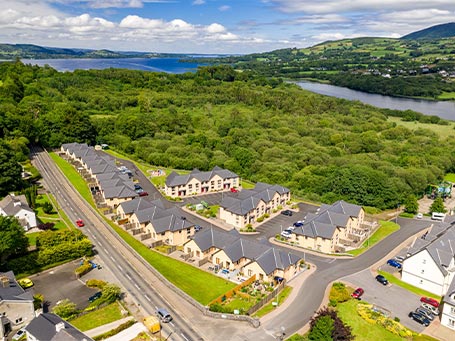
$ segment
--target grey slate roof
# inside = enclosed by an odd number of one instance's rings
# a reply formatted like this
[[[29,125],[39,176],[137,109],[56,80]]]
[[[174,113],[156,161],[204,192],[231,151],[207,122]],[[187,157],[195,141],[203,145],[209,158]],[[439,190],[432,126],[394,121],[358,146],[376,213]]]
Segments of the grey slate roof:
[[[239,238],[238,240],[231,244],[226,246],[223,250],[230,259],[234,262],[238,261],[242,258],[254,259],[270,248],[266,245]]]
[[[429,233],[424,241],[420,238],[416,239],[414,243],[408,251],[411,256],[417,254],[423,250],[427,250],[427,251],[445,277],[448,273],[447,268],[450,266],[455,257],[455,226],[451,226],[450,228],[440,234],[437,238],[432,240],[428,240]]]
[[[203,172],[199,171],[198,169],[194,169],[191,173],[184,175],[180,175],[175,172],[171,172],[166,179],[166,186],[170,187],[182,185],[186,185],[191,179],[195,178],[202,182],[208,181],[216,175],[220,176],[223,179],[235,178],[239,176],[238,175],[228,170],[215,166],[211,171]]]
[[[127,179],[128,180],[123,180],[119,178],[113,178],[115,179],[103,180],[99,181],[99,185],[104,189],[111,187],[115,187],[124,186],[134,191],[134,184],[131,180]]]
[[[303,226],[294,229],[293,233],[297,235],[301,235],[313,238],[320,237],[326,239],[331,239],[337,227],[335,225],[317,221],[318,220],[313,220],[308,222],[305,222]]]
[[[275,248],[269,248],[268,250],[255,259],[258,264],[264,271],[268,275],[277,269],[283,270],[287,268],[291,265],[296,264],[302,258],[294,254],[289,253],[279,250]]]
[[[452,280],[451,284],[450,284],[446,293],[444,296],[443,301],[455,307],[455,276]]]
[[[331,205],[323,204],[320,209],[320,214],[324,211],[329,210],[330,212],[337,213],[353,217],[358,217],[361,211],[361,206],[360,206],[353,204],[348,203],[342,200],[336,202]]]
[[[116,171],[114,172],[109,172],[97,174],[95,176],[98,182],[100,182],[104,180],[119,179],[126,180],[124,181],[129,180],[129,179],[128,175],[120,173],[121,172]]]
[[[158,218],[152,218],[151,223],[155,229],[156,233],[162,233],[168,231],[172,232],[182,230],[189,228],[195,225],[186,219],[182,219],[183,216],[179,215],[171,214],[172,215],[165,216]]]
[[[234,243],[235,241],[239,239],[239,235],[234,229],[228,232],[222,231],[215,229],[211,228],[209,229],[204,229],[193,236],[192,239],[202,251],[206,251],[212,247],[215,247],[219,249],[223,249],[229,245]]]
[[[124,185],[119,185],[121,186],[113,187],[103,188],[103,195],[105,199],[124,198],[134,198],[138,196],[138,194],[133,190],[129,188]]]
[[[7,271],[9,272],[0,273],[0,278],[5,278],[5,288],[3,285],[3,281],[0,281],[0,302],[3,301],[33,301],[33,297],[31,293],[26,291],[18,284],[12,271]],[[6,279],[9,281],[6,283]]]
[[[58,316],[51,313],[42,313],[31,321],[25,328],[26,331],[40,341],[94,341],[92,339]],[[65,326],[58,331],[57,325],[61,324],[62,322]]]
[[[228,194],[224,196],[222,201],[219,205],[227,211],[231,212],[237,215],[241,215],[243,216],[258,206],[261,200],[267,203],[271,201],[273,197],[277,192],[281,195],[291,192],[288,188],[282,186],[276,185],[271,185],[259,182],[254,186],[256,187],[252,189],[244,190],[236,194]]]
[[[34,212],[28,205],[25,195],[13,195],[9,194],[0,201],[0,208],[4,211],[7,216],[15,216],[19,211],[24,210],[34,213]]]
[[[146,200],[142,197],[137,197],[132,200],[126,201],[119,204],[122,208],[123,212],[126,214],[130,214],[139,211],[154,207],[154,206],[150,201]]]

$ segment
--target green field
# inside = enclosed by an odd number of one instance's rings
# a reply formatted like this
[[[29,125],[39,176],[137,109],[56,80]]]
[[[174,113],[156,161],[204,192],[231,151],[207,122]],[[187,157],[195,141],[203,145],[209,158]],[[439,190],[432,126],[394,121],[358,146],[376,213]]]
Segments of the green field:
[[[104,307],[86,314],[74,319],[69,321],[75,327],[82,331],[86,331],[118,320],[122,318],[121,308],[117,302],[115,302]]]
[[[266,305],[255,313],[252,317],[256,317],[260,318],[277,308],[271,303],[276,302],[278,302],[278,306],[280,306],[288,297],[292,291],[293,287],[286,286],[281,292],[278,296],[278,300],[275,300]]]
[[[388,120],[390,122],[394,122],[398,125],[403,126],[410,130],[424,129],[428,129],[437,134],[442,138],[446,138],[450,136],[455,136],[455,123],[450,121],[448,125],[441,125],[422,123],[416,121],[410,122],[406,121],[402,121],[401,118],[395,117],[389,117]]]
[[[371,247],[385,238],[389,235],[398,230],[400,227],[399,225],[393,222],[389,221],[383,221],[379,221],[380,226],[373,235],[364,242],[360,248],[346,252],[349,254],[356,256],[360,255]]]

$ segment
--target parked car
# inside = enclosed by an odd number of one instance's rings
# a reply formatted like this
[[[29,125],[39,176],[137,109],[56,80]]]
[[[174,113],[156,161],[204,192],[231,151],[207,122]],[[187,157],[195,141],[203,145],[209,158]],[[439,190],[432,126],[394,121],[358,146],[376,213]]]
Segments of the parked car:
[[[239,190],[233,187],[231,189],[230,187],[230,192],[235,193],[239,192],[237,191]]]
[[[304,222],[302,221],[296,221],[298,222],[294,222],[293,226],[296,227],[300,227],[304,225]]]
[[[434,306],[427,303],[421,303],[421,306],[426,309],[432,312],[433,315],[439,315],[439,313],[440,313],[438,308],[434,307]]]
[[[102,292],[98,292],[89,297],[88,301],[91,303],[98,299],[102,296]]]
[[[377,281],[384,285],[387,285],[388,284],[388,280],[382,275],[377,275],[375,278]]]
[[[416,312],[424,316],[431,321],[435,320],[434,319],[434,314],[430,311],[423,307],[419,307],[415,309],[415,313]]]
[[[24,328],[19,329],[17,332],[16,332],[12,338],[13,341],[16,341],[21,339],[25,337],[26,333],[26,332]]]
[[[408,316],[417,322],[426,326],[429,326],[430,322],[431,321],[424,316],[416,312],[410,312]]]
[[[139,197],[140,195],[141,197],[144,196],[148,196],[148,192],[144,191],[143,191],[139,193]]]
[[[134,188],[135,190],[139,190],[142,189],[141,185],[139,184],[134,184]]]
[[[31,279],[27,278],[23,278],[18,280],[18,284],[24,289],[28,288],[33,286],[34,284]]]
[[[293,212],[290,210],[285,210],[281,211],[281,213],[282,215],[291,216],[293,215]]]
[[[423,218],[423,214],[422,213],[418,213],[416,216],[417,219],[422,219]]]
[[[80,227],[86,226],[85,225],[82,219],[78,219],[76,222],[77,226]]]
[[[285,238],[291,238],[291,234],[292,232],[287,230],[283,230],[285,231],[282,231],[280,235]]]
[[[357,288],[351,295],[352,297],[356,299],[360,299],[360,298],[364,293],[364,289],[361,288]]]
[[[290,226],[286,228],[285,231],[288,231],[292,233],[294,231],[295,227],[294,226]]]
[[[395,260],[401,263],[405,260],[405,257],[401,256],[397,256],[393,258],[395,259]]]
[[[142,192],[144,192],[143,188],[142,187],[140,188],[135,188],[135,192],[139,194]]]
[[[196,225],[194,226],[195,232],[199,232],[202,228],[200,225]]]
[[[169,312],[165,309],[164,308],[160,308],[159,310],[158,308],[156,315],[157,313],[158,318],[164,323],[168,323],[169,322],[173,319]]]
[[[387,264],[398,269],[401,269],[402,266],[401,265],[397,260],[393,259],[389,259],[387,262]]]
[[[426,303],[436,308],[440,307],[439,306],[439,302],[435,299],[428,297],[421,297],[420,300],[421,302]]]

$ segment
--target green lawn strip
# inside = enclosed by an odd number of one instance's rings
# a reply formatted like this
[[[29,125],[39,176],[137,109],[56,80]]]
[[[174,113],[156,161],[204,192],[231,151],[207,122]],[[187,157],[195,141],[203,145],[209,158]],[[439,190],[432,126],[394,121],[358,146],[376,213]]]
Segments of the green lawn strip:
[[[277,308],[272,304],[272,303],[277,301],[276,299],[271,302],[256,312],[252,317],[256,317],[260,318]],[[288,286],[286,286],[280,293],[278,296],[278,307],[279,306],[287,299],[291,292],[293,288]]]
[[[240,184],[241,182],[241,187],[244,189],[251,189],[255,187],[255,184],[254,183],[244,179],[241,179]]]
[[[345,252],[354,256],[358,256],[374,245],[388,236],[399,229],[399,225],[393,222],[380,220],[379,222],[380,226],[371,237],[370,237],[362,244],[360,248],[353,250]]]
[[[29,245],[32,246],[36,246],[36,239],[40,232],[34,232],[32,233],[26,233],[26,237],[28,238]]]
[[[438,341],[438,339],[432,337],[427,335],[419,334],[421,335],[415,335],[412,340],[415,341]]]
[[[42,194],[37,196],[36,200],[37,208],[35,208],[36,213],[38,217],[57,218],[59,218],[58,213],[56,212],[56,208],[54,205],[54,211],[53,209],[52,213],[48,214],[44,212],[42,207],[41,206],[47,202],[53,204],[53,203],[49,198],[47,194]]]
[[[123,317],[121,311],[119,304],[115,302],[104,307],[81,316],[76,318],[69,321],[75,327],[82,331],[86,331],[118,320]]]
[[[64,221],[63,222],[60,218],[54,219],[56,218],[39,218],[39,220],[43,223],[47,223],[49,222],[54,223],[54,228],[55,230],[59,230],[68,228],[68,227]]]
[[[448,181],[454,183],[455,183],[455,173],[447,173],[444,177],[444,181]]]
[[[352,328],[352,333],[357,341],[385,340],[390,341],[402,341],[402,338],[390,332],[381,326],[369,323],[360,317],[357,312],[356,308],[359,301],[351,299],[346,302],[337,304],[337,309],[338,315],[344,323]]]
[[[439,302],[441,299],[441,297],[427,291],[406,283],[387,272],[381,271],[377,272],[387,278],[387,280],[391,283],[399,286],[403,288],[420,296],[425,296],[433,298],[438,300]]]
[[[72,165],[53,152],[48,154],[62,171],[70,182],[86,201],[91,205],[95,207],[90,191],[85,181],[81,175],[76,171]]]

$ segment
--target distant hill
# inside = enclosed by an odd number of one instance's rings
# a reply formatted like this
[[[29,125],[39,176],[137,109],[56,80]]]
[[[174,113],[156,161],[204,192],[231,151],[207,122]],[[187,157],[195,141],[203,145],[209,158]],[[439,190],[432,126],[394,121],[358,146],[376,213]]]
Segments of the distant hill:
[[[455,23],[447,23],[433,26],[425,29],[414,32],[404,36],[400,39],[416,40],[414,39],[429,39],[442,38],[455,37]]]

